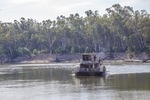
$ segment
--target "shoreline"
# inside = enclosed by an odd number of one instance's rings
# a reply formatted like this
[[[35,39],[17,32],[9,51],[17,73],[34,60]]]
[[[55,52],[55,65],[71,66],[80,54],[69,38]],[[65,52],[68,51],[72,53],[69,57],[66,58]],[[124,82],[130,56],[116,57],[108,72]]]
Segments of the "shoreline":
[[[5,64],[9,63],[24,64],[42,64],[46,63],[44,64],[53,63],[60,63],[58,62],[65,63],[79,63],[81,60],[82,54],[80,53],[76,53],[78,54],[43,54],[32,56],[33,57],[27,56],[18,57],[14,58],[6,57],[0,59],[0,64],[7,63]],[[132,58],[129,58],[127,54],[123,53],[114,53],[112,57],[110,57],[110,54],[107,54],[93,53],[97,55],[102,56],[103,63],[127,63],[125,62],[130,63],[150,63],[150,60],[149,55],[145,54],[146,53],[135,55],[134,54]]]

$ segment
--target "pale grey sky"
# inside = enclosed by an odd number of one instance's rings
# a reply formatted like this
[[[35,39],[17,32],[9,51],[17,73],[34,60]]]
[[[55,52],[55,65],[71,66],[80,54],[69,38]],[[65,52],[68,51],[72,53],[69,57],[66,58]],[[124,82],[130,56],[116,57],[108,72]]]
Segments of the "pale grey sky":
[[[54,20],[58,17],[57,16],[63,15],[68,17],[71,14],[79,13],[80,16],[85,16],[85,11],[92,9],[93,11],[98,10],[100,15],[102,15],[106,13],[105,9],[110,7],[114,4],[120,3],[119,4],[122,6],[130,6],[134,8],[134,10],[140,10],[145,9],[149,14],[150,10],[150,0],[0,0],[0,21],[5,22],[13,22],[14,20],[18,20],[22,17],[35,19],[40,22],[40,21],[49,19]]]

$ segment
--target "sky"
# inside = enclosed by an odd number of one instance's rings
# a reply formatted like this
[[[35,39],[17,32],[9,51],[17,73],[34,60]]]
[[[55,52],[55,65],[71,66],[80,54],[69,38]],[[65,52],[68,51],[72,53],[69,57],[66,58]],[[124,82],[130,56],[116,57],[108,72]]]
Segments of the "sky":
[[[0,21],[5,22],[12,22],[15,20],[20,20],[21,17],[27,18],[31,18],[38,21],[39,22],[50,19],[50,20],[54,20],[58,17],[57,16],[63,15],[67,17],[71,14],[73,14],[78,13],[79,15],[84,17],[85,15],[85,11],[91,10],[93,11],[98,10],[100,15],[106,14],[107,13],[105,9],[110,7],[114,4],[118,4],[118,3],[122,6],[128,6],[133,7],[134,10],[146,10],[149,14],[150,12],[150,0],[0,0]]]

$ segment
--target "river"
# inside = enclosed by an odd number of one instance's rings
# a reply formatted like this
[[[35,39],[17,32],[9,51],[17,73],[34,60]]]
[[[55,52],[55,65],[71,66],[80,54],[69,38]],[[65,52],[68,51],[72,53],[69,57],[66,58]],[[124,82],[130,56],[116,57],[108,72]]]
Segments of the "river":
[[[72,71],[74,67],[77,64],[73,63],[62,63],[56,64],[10,64],[0,65],[0,96],[1,100],[150,100],[150,64],[147,63],[143,64],[130,63],[126,64],[114,64],[106,65],[107,70],[108,72],[106,77],[78,77],[72,76]]]

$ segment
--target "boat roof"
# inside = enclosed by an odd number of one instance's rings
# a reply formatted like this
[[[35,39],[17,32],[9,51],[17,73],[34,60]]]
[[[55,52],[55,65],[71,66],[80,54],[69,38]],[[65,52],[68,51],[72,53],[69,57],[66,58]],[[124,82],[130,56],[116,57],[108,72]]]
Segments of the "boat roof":
[[[84,53],[81,55],[95,55],[95,53]]]

